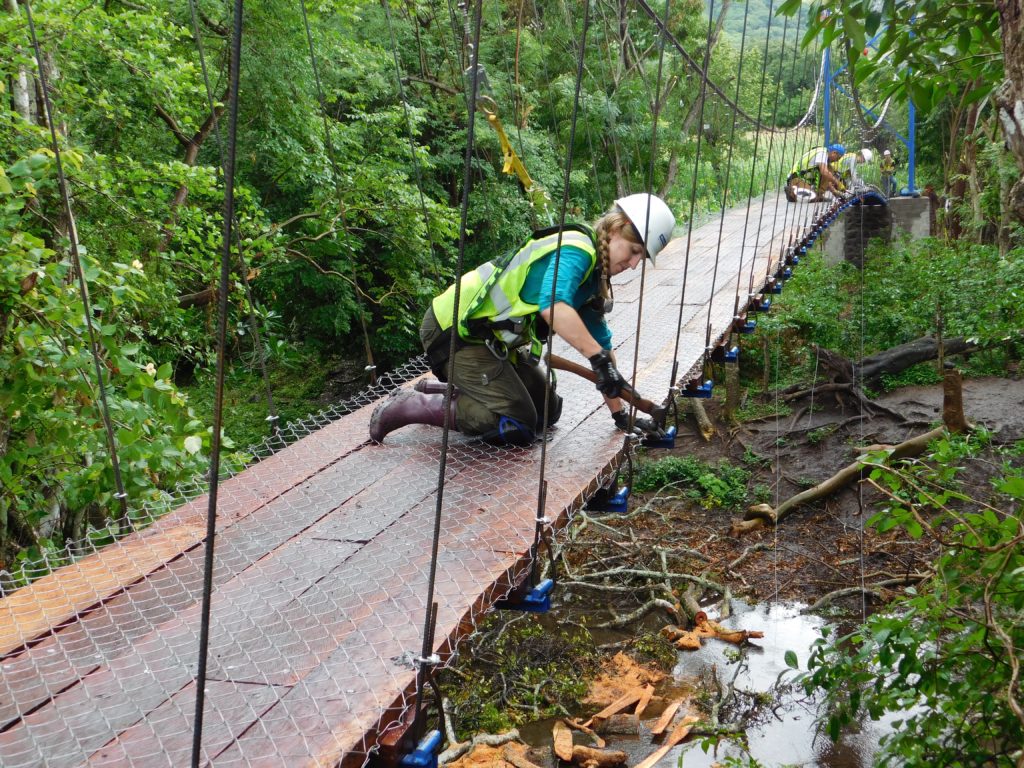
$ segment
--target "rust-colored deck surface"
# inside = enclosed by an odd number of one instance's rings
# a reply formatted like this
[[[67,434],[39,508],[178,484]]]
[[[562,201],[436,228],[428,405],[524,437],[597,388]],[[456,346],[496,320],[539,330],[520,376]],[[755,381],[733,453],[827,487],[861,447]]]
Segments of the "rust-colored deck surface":
[[[309,434],[220,485],[203,751],[205,761],[215,766],[296,766],[362,764],[411,705],[415,671],[411,659],[419,656],[440,464],[441,430],[417,425],[394,432],[379,446],[368,442],[367,425],[375,403],[387,394],[385,385],[339,413],[306,423]],[[80,766],[180,766],[188,764],[191,748],[207,498],[200,495],[152,525],[0,599],[0,763],[4,768]],[[709,319],[714,341],[731,325],[737,294],[742,309],[750,287],[761,288],[791,231],[806,224],[785,219],[809,210],[772,197],[694,230],[686,274],[686,234],[661,252],[656,267],[616,277],[612,324],[621,371],[636,369],[637,389],[655,402],[667,397],[674,361],[682,381],[699,372]],[[526,575],[537,512],[541,448],[499,449],[453,434],[447,459],[435,600],[438,604],[436,647],[444,660],[478,617]],[[547,516],[559,528],[618,462],[625,445],[593,385],[565,373],[558,378],[566,407],[546,446]],[[578,358],[566,345],[556,342],[555,353]],[[404,385],[426,368],[407,367]]]

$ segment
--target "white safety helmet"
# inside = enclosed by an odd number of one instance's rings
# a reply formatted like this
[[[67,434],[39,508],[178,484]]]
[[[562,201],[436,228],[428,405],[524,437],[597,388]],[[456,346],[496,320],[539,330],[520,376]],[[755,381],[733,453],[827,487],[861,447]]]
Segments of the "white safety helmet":
[[[867,148],[860,149],[860,153],[865,163],[871,163],[873,159],[873,153],[871,149]]]
[[[636,193],[614,201],[630,220],[641,237],[653,266],[656,256],[670,240],[675,226],[675,217],[665,202],[656,196],[645,193]]]
[[[883,151],[883,155],[886,156],[891,156],[891,151],[887,149]]]

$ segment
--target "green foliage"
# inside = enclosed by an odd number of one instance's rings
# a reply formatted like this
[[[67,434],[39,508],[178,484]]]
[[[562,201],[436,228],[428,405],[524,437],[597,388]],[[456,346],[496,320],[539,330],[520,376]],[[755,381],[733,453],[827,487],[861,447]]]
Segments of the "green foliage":
[[[0,433],[5,449],[0,459],[0,545],[8,550],[12,533],[18,531],[18,542],[34,547],[21,555],[22,578],[29,579],[34,561],[84,535],[88,522],[101,527],[119,512],[92,351],[82,300],[65,242],[49,248],[36,210],[52,209],[53,158],[42,149],[4,168],[0,190],[0,350]],[[148,361],[132,338],[132,317],[149,301],[142,262],[101,264],[83,252],[83,269],[90,288],[93,320],[121,468],[132,516],[146,516],[144,508],[157,504],[176,482],[200,472],[205,463],[210,434],[169,379],[172,368]],[[63,158],[71,170],[81,165],[81,155],[69,150]]]
[[[952,489],[959,467],[972,462],[980,471],[998,466],[980,451],[989,443],[983,434],[980,440],[947,437],[936,442],[925,459],[893,467],[869,459],[870,481],[884,492],[887,502],[870,523],[881,531],[901,527],[910,537],[933,536],[943,547],[932,577],[845,637],[826,635],[814,648],[804,680],[807,690],[824,690],[829,707],[825,725],[834,740],[845,725],[865,716],[875,719],[897,716],[892,733],[882,738],[880,766],[981,765],[1011,765],[1024,742],[1024,724],[1010,706],[1011,698],[1020,704],[1021,694],[1016,672],[1024,639],[1024,624],[1019,620],[1024,606],[1024,551],[1019,544],[1024,534],[1020,512],[1024,496],[1024,471],[1018,463],[1005,463],[992,476],[993,494],[981,499]]]
[[[716,466],[691,457],[668,456],[657,461],[642,463],[634,479],[633,489],[640,492],[660,491],[668,487],[686,488],[687,496],[708,509],[724,507],[733,508],[740,506],[746,498],[746,485],[750,477],[750,471],[722,460]]]
[[[987,97],[1003,78],[998,10],[994,2],[951,4],[942,0],[922,0],[876,3],[871,0],[852,0],[839,4],[825,0],[814,0],[806,10],[810,22],[804,39],[805,45],[822,39],[826,45],[837,39],[845,46],[850,68],[859,84],[872,78],[887,94],[894,93],[905,99],[909,98],[924,112],[948,96],[964,94],[973,102]],[[779,12],[791,14],[805,11],[803,0],[785,0]],[[950,77],[950,61],[955,61],[956,77]],[[869,39],[874,39],[873,47],[867,48]]]
[[[922,336],[936,334],[936,317],[942,320],[942,334],[948,338],[961,336],[977,340],[978,344],[1005,347],[1005,339],[1015,339],[1024,325],[1024,311],[1019,286],[1024,285],[1024,251],[1015,250],[1003,257],[994,246],[924,239],[897,243],[873,250],[862,273],[846,262],[831,267],[817,254],[808,255],[787,285],[785,299],[775,304],[776,310],[761,320],[761,330],[832,349],[854,360]],[[783,364],[810,373],[814,367],[813,351],[799,346]],[[930,376],[921,367],[909,370],[889,382],[928,383]],[[983,361],[991,373],[992,362]]]
[[[472,662],[468,669],[460,669],[458,677],[449,672],[442,674],[441,689],[460,716],[458,727],[458,738],[466,738],[478,732],[500,732],[516,724],[577,710],[587,690],[587,678],[597,670],[597,655],[593,642],[584,630],[546,627],[534,616],[508,618],[508,614],[499,614],[484,623],[470,641],[473,647],[468,655]]]

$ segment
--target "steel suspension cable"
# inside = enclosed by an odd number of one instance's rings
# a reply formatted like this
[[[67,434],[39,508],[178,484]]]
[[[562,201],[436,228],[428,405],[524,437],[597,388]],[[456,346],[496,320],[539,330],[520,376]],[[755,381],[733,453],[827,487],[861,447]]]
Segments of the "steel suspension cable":
[[[781,263],[787,247],[791,247],[795,236],[792,227],[799,213],[798,204],[784,206],[782,226],[783,237],[780,243],[779,262]],[[795,80],[797,58],[799,50],[800,30],[803,14],[799,14],[796,29],[794,36],[793,57],[789,75],[789,82],[794,84]],[[799,156],[800,150],[804,143],[800,132],[793,135],[791,166],[796,164]],[[778,178],[788,177],[786,160],[785,143],[782,152]],[[771,270],[772,261],[769,254],[765,269],[766,279]],[[789,226],[789,243],[785,243],[785,234]],[[778,204],[775,209],[775,220],[778,218]],[[773,239],[775,232],[775,221],[773,222]]]
[[[304,0],[299,0],[309,52],[312,73],[324,128],[325,143],[339,206],[343,203],[340,182],[340,175],[333,146],[325,101],[309,22]],[[350,263],[357,312],[364,341],[364,345],[367,356],[367,364],[366,369],[370,375],[371,384],[376,382],[376,368],[371,341],[366,323],[366,314],[355,263]]]
[[[31,40],[38,70],[40,89],[51,141],[61,200],[68,226],[69,249],[77,281],[100,400],[100,408],[115,486],[114,497],[118,502],[120,512],[119,529],[130,524],[126,496],[118,455],[118,447],[112,421],[100,356],[99,343],[93,320],[93,311],[81,256],[76,223],[71,205],[69,189],[56,129],[49,85],[31,7],[31,0],[23,0]]]
[[[795,75],[797,54],[799,50],[800,31],[803,19],[803,13],[797,15],[797,22],[794,36],[793,57],[790,69],[789,81],[792,83]],[[783,144],[779,154],[779,167],[775,178],[781,178],[786,173],[786,145],[789,139],[789,133],[783,137]],[[777,203],[773,213],[772,228],[769,243],[773,243],[778,230],[779,207]],[[796,164],[796,153],[801,143],[800,133],[795,133],[793,137],[793,163]],[[790,210],[788,204],[783,210],[782,232],[785,233]],[[781,92],[782,72],[785,62],[785,51],[784,46],[780,54],[780,78],[779,89]],[[772,261],[769,252],[769,257],[766,261],[765,270],[765,277],[767,278],[771,270]],[[781,241],[780,246],[780,264],[787,244]],[[776,99],[776,113],[778,108],[778,99]],[[774,121],[778,120],[777,113]]]
[[[201,615],[193,738],[191,758],[192,768],[199,768],[201,760],[203,723],[210,626],[210,619],[219,479],[227,330],[228,294],[233,221],[235,217],[234,202],[234,183],[238,113],[243,4],[243,0],[234,0],[234,14],[229,69],[229,118],[224,168],[225,186],[222,251],[218,303],[217,356],[213,427],[209,476],[208,504],[204,562]]]
[[[233,225],[236,237],[234,243],[238,250],[240,273],[248,303],[247,322],[253,339],[264,387],[268,411],[267,422],[269,423],[272,437],[278,437],[280,433],[279,417],[276,411],[264,348],[253,310],[255,305],[254,298],[248,276],[248,268],[241,244],[239,223],[237,218]],[[199,57],[209,111],[214,122],[214,132],[217,144],[220,168],[224,169],[224,149],[218,114],[215,105],[207,67],[205,53],[199,28],[195,0],[188,0],[193,35]]]
[[[764,210],[767,199],[768,180],[772,170],[772,166],[775,132],[770,131],[766,156],[766,163],[761,192],[762,204],[759,211],[757,227],[755,232],[754,251],[755,257],[751,263],[751,270],[755,269],[753,265],[760,247],[762,227],[764,220]],[[778,105],[781,88],[782,73],[784,61],[784,56],[780,55],[779,67],[776,79],[775,91],[772,110],[772,121],[776,122],[778,118]],[[784,21],[780,48],[784,52],[788,31],[788,16]],[[774,236],[774,228],[769,243]],[[777,202],[775,207],[777,213]]]
[[[716,256],[716,262],[721,249],[729,190],[729,186],[736,133],[737,113],[733,110],[732,115],[725,177],[724,179]],[[741,90],[744,55],[746,48],[747,31],[749,11],[749,3],[745,3],[744,8],[741,36],[741,42],[738,59],[735,100],[739,102]],[[741,239],[737,271],[733,316],[739,315],[739,301],[743,262],[743,255],[744,243]],[[710,302],[709,305],[708,337],[705,342],[705,348],[710,344]]]
[[[393,26],[389,0],[381,0],[386,19],[395,68],[397,89],[403,110],[405,127],[409,143],[410,159],[414,169],[421,210],[424,222],[425,232],[430,248],[431,259],[434,269],[435,284],[442,288],[442,279],[436,253],[436,244],[433,240],[431,222],[423,189],[423,174],[421,164],[418,158],[412,128],[412,119],[408,100],[402,80],[402,72],[398,55],[398,46]],[[312,41],[308,31],[308,19],[306,22],[311,58],[315,59],[313,52]],[[304,0],[300,0],[303,10],[303,17],[306,18],[305,4]],[[325,111],[325,131],[327,126]],[[319,77],[317,80],[319,90]]]
[[[431,546],[421,650],[420,656],[415,660],[417,666],[413,729],[417,736],[422,728],[424,690],[433,666],[439,661],[433,653],[434,623],[436,616],[435,591],[450,432],[453,425],[451,416],[453,393],[452,372],[455,358],[457,333],[450,333],[447,382],[443,403],[444,415]],[[476,107],[479,88],[479,46],[482,21],[482,0],[476,0],[467,108],[467,136],[464,162],[463,187],[460,209],[460,234],[456,273],[462,275],[465,256],[468,222],[468,208],[472,177]],[[458,314],[461,298],[461,280],[457,278],[454,284],[454,300],[451,328],[458,328]]]
[[[585,2],[579,47],[573,105],[563,178],[563,195],[559,214],[558,233],[553,266],[551,301],[549,305],[552,309],[550,329],[545,358],[546,371],[543,416],[543,430],[538,485],[534,540],[531,550],[532,569],[536,570],[540,539],[545,525],[549,522],[544,513],[547,493],[546,464],[549,427],[551,392],[553,385],[553,374],[551,362],[553,336],[556,332],[554,311],[562,244],[568,205],[570,181],[574,156],[575,138],[583,76],[587,36],[590,24],[590,2]]]
[[[657,154],[657,132],[661,106],[661,86],[664,66],[665,46],[664,35],[660,35],[658,64],[655,88],[655,96],[652,123],[650,158],[645,186],[648,194],[653,194],[654,173]],[[641,270],[637,308],[637,314],[631,382],[632,388],[636,390],[637,371],[639,366],[640,347],[647,265],[647,258],[642,258],[641,263]],[[628,427],[624,444],[627,445],[632,434],[637,411],[636,404],[632,403],[629,409]],[[650,224],[651,206],[648,205],[642,231],[645,242],[650,235]],[[671,0],[665,0],[665,24],[666,28],[670,12]]]
[[[769,0],[768,19],[762,56],[763,64],[760,83],[757,113],[753,153],[747,197],[747,206],[744,218],[743,233],[741,239],[741,248],[746,248],[747,238],[750,220],[760,143],[761,131],[760,127],[763,115],[764,100],[767,78],[767,59],[771,34],[774,5],[774,0]],[[757,253],[757,237],[755,237],[755,245],[752,252],[748,293],[753,293],[754,269]],[[738,296],[737,305],[734,312],[734,316],[738,316]],[[762,197],[761,209],[763,212],[764,202]]]
[[[707,72],[710,59],[710,42],[713,25],[714,0],[710,0],[709,4],[707,40],[701,72],[701,86],[699,94],[699,111],[698,124],[702,127],[698,131],[690,196],[690,205],[687,226],[686,253],[684,259],[684,270],[681,291],[679,316],[677,322],[676,336],[673,353],[673,368],[669,388],[676,387],[679,347],[682,333],[684,308],[695,214],[695,206],[700,166],[703,132],[703,123],[708,83]],[[706,365],[707,358],[706,351],[702,365]]]

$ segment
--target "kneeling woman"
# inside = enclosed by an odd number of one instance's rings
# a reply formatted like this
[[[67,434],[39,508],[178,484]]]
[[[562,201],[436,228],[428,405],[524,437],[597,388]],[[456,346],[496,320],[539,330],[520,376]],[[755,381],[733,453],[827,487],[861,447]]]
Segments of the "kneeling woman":
[[[621,198],[593,226],[566,225],[560,238],[556,228],[539,231],[517,250],[465,274],[460,281],[459,311],[455,313],[455,284],[435,298],[425,314],[419,334],[434,374],[444,383],[450,373],[455,390],[449,422],[452,429],[501,444],[528,445],[544,428],[546,372],[538,363],[550,328],[588,359],[597,377],[597,386],[620,429],[628,429],[628,417],[619,396],[626,382],[616,367],[605,313],[611,309],[610,277],[637,266],[645,255],[652,261],[670,239],[676,220],[667,205],[659,197],[640,193]],[[379,443],[392,430],[411,424],[444,425],[444,396],[426,382],[425,391],[403,389],[377,408],[370,421],[370,438]],[[549,425],[557,422],[563,403],[552,385],[547,411]],[[634,425],[647,434],[659,434],[659,427],[648,419],[638,419]],[[454,360],[449,360],[451,333],[456,332]]]

